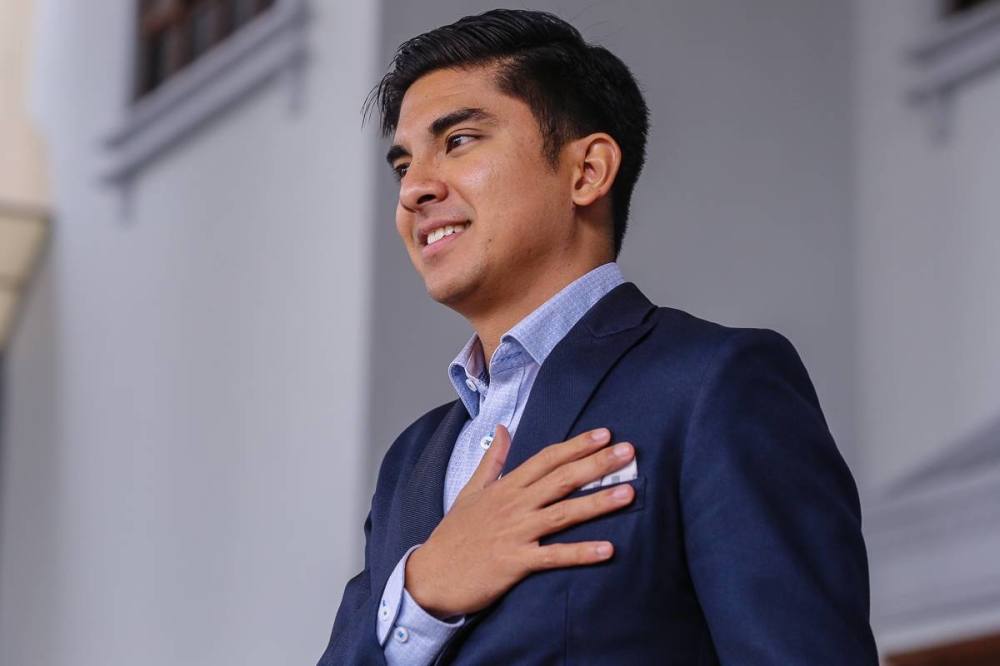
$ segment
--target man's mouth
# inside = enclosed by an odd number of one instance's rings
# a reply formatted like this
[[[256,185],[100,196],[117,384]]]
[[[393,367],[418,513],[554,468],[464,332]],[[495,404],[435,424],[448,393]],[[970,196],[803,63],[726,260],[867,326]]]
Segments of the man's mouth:
[[[465,231],[468,227],[470,223],[459,223],[461,224],[448,225],[434,229],[427,236],[425,245],[430,246],[448,236]]]

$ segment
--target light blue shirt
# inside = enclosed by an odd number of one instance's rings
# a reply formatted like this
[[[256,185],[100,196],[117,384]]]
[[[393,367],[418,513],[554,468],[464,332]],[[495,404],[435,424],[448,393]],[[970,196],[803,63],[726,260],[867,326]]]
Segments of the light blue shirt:
[[[445,480],[443,506],[446,514],[474,472],[486,450],[485,444],[497,424],[505,425],[513,438],[539,370],[552,350],[593,305],[613,289],[623,283],[624,279],[616,263],[607,263],[580,277],[526,317],[501,338],[501,343],[493,353],[487,372],[480,340],[474,335],[449,367],[449,377],[470,416],[460,432],[450,458]],[[387,582],[377,613],[377,635],[389,666],[430,664],[455,632],[465,623],[462,617],[445,623],[425,612],[404,589],[405,564],[415,545],[403,556]]]

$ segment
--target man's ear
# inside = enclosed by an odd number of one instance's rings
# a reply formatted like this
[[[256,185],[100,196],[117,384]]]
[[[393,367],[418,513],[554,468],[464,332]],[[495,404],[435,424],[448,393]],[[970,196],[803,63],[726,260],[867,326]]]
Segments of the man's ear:
[[[610,135],[603,133],[595,133],[572,142],[571,153],[574,162],[572,198],[575,205],[582,207],[588,206],[609,194],[621,164],[621,151],[619,145]]]

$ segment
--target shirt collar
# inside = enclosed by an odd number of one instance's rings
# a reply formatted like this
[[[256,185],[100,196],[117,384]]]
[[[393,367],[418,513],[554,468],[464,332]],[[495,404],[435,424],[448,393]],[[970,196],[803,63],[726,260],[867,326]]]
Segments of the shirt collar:
[[[625,281],[618,265],[612,262],[596,268],[574,281],[526,317],[501,337],[501,343],[491,359],[491,370],[497,370],[497,364],[522,350],[530,356],[530,360],[541,366],[555,346],[597,301]],[[477,335],[473,335],[449,366],[449,378],[470,414],[474,417],[479,411],[479,397],[488,387],[486,370],[481,343]]]

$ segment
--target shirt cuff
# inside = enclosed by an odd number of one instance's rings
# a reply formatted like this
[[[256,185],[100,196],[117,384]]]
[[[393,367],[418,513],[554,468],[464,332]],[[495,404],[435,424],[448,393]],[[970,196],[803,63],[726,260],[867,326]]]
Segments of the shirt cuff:
[[[377,636],[389,666],[423,664],[431,664],[448,641],[465,622],[464,615],[445,622],[434,617],[420,607],[404,588],[406,562],[417,545],[406,552],[394,569],[386,585],[379,604],[377,624]]]

